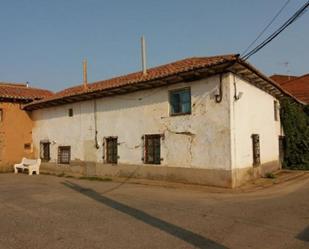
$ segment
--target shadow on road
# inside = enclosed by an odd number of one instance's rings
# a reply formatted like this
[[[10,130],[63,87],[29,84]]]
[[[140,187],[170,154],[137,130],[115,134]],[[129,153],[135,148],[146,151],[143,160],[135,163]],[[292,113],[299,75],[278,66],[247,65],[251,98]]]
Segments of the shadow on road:
[[[198,234],[194,233],[190,231],[162,220],[151,215],[143,211],[126,205],[102,195],[92,189],[84,188],[77,184],[73,183],[69,181],[64,181],[66,182],[62,182],[63,185],[88,197],[118,211],[126,214],[136,219],[154,227],[186,242],[198,248],[220,249],[226,249],[228,248]]]
[[[300,240],[307,241],[309,242],[309,226],[308,226],[299,234],[298,235],[296,238]]]

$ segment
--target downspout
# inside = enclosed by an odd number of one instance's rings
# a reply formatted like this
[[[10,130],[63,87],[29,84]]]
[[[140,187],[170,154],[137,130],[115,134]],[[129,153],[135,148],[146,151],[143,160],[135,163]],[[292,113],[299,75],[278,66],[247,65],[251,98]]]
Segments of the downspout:
[[[219,94],[217,94],[215,95],[215,99],[216,103],[220,103],[222,100],[222,72],[220,75],[219,90]]]
[[[98,149],[99,149],[98,137],[97,122],[97,102],[95,98],[94,100],[94,121],[95,135],[94,140],[95,144],[95,148]]]

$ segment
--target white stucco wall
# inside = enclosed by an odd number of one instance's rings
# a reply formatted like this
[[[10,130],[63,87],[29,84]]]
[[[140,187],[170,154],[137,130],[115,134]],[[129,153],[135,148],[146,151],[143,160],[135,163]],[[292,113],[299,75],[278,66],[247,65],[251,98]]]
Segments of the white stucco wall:
[[[97,151],[94,145],[95,130],[94,117],[94,101],[86,101],[37,110],[32,112],[32,117],[34,121],[33,137],[34,145],[38,155],[40,140],[48,139],[51,143],[51,162],[57,162],[57,148],[61,145],[71,145],[71,160],[102,162],[103,150],[102,146],[103,138],[107,136],[118,136],[118,151],[120,164],[143,164],[141,159],[143,153],[141,136],[145,134],[164,134],[165,138],[161,142],[161,148],[162,166],[231,170],[231,144],[229,107],[230,103],[230,85],[228,81],[231,77],[223,77],[223,98],[221,103],[215,103],[214,94],[219,86],[219,76],[214,76],[209,78],[189,83],[182,83],[159,88],[105,98],[97,99],[97,120],[98,140],[100,147]],[[169,116],[168,90],[189,87],[191,88],[192,114],[180,116]],[[68,108],[73,108],[74,116],[68,117]],[[188,132],[194,135],[184,134],[175,134],[180,132]]]
[[[253,167],[253,155],[251,134],[259,134],[260,140],[260,148],[261,164],[279,160],[279,136],[281,133],[280,117],[276,122],[274,118],[274,104],[275,98],[269,94],[248,83],[248,82],[236,76],[235,77],[237,92],[243,92],[242,97],[236,101],[234,99],[234,75],[230,73],[230,92],[231,110],[230,114],[231,128],[231,142],[232,146],[231,151],[231,155],[233,168],[248,168]]]

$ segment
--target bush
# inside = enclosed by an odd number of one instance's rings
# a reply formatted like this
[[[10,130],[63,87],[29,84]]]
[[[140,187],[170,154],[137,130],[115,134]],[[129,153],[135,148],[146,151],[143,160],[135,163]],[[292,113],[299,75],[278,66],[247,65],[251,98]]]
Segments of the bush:
[[[309,106],[303,106],[290,99],[284,99],[281,103],[281,124],[282,124],[285,136],[285,140],[284,144],[285,149],[284,154],[284,160],[283,167],[291,169],[304,169],[309,170]]]

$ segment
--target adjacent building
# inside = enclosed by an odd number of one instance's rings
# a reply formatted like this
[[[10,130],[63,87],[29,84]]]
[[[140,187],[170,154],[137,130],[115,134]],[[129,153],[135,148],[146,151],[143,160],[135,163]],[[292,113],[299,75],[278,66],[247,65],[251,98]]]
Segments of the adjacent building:
[[[284,89],[290,93],[299,100],[303,102],[305,104],[309,104],[309,74],[306,74],[301,76],[285,75],[280,75],[276,74],[269,77],[276,82]]]
[[[279,100],[290,95],[273,81],[236,55],[225,55],[210,57],[190,58],[149,69],[145,72],[139,72],[89,84],[85,84],[66,89],[51,96],[24,106],[24,110],[29,112],[34,123],[32,135],[35,156],[45,161],[42,166],[51,170],[90,175],[109,176],[134,177],[232,187],[238,186],[250,179],[280,168],[280,141],[283,134],[280,123]]]
[[[21,160],[22,156],[33,157],[32,134],[33,123],[27,112],[22,109],[22,105],[32,102],[34,100],[38,100],[53,95],[50,91],[30,87],[26,84],[7,83],[0,82],[0,171],[5,171],[11,168],[13,164]]]

